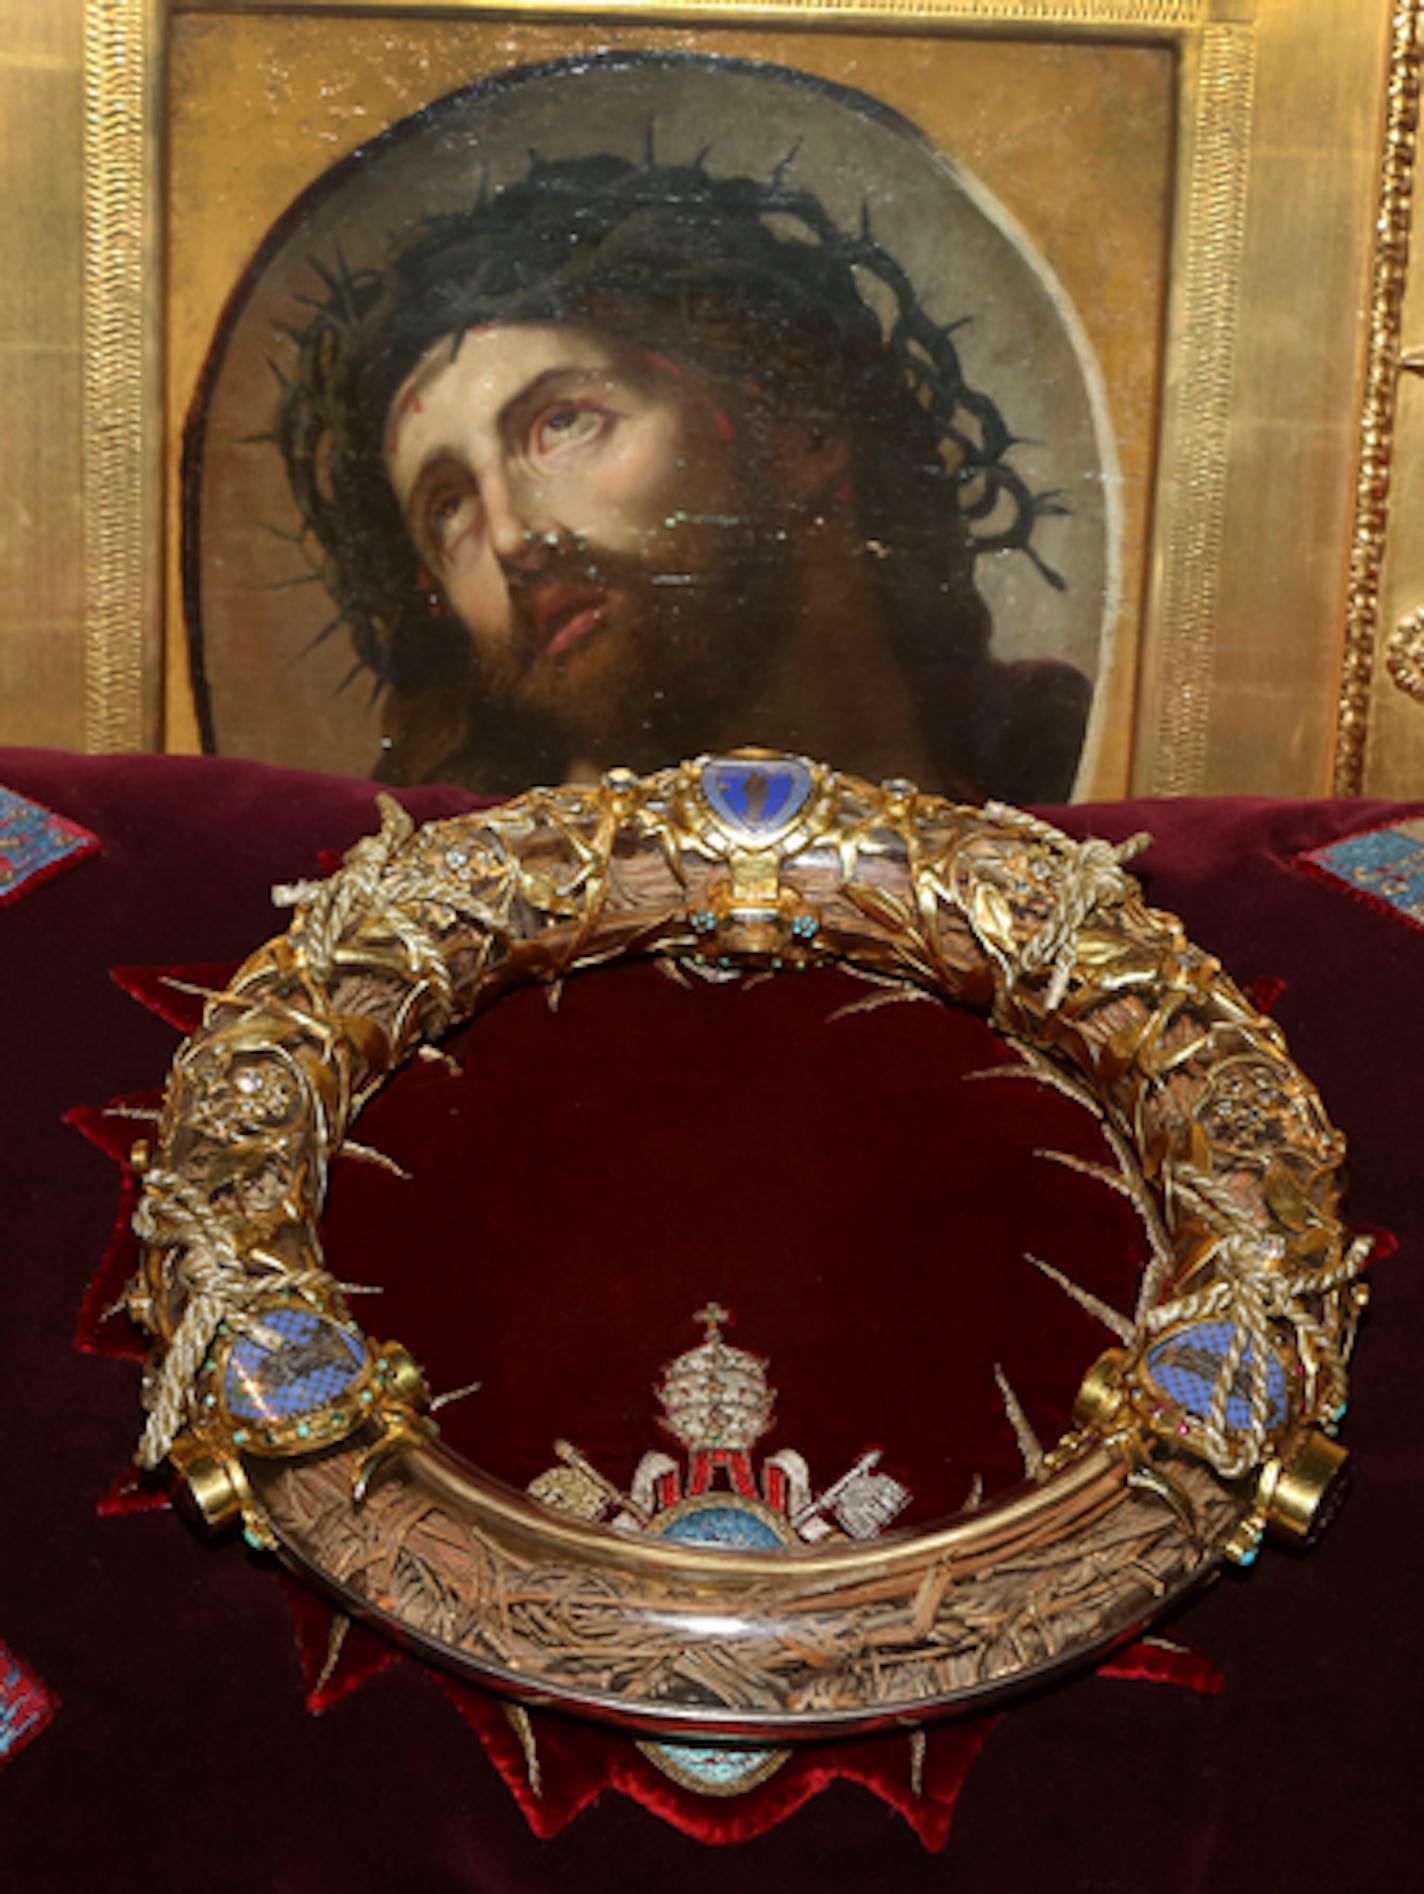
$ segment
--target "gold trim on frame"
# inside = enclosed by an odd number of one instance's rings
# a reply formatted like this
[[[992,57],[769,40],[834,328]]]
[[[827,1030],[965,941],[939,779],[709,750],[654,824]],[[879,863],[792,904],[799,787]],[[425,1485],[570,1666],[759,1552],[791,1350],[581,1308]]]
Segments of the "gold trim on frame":
[[[1203,35],[1196,71],[1185,78],[1198,100],[1195,115],[1185,113],[1192,149],[1182,154],[1185,189],[1179,202],[1185,229],[1183,269],[1176,285],[1181,349],[1177,394],[1164,419],[1160,448],[1166,537],[1160,598],[1147,615],[1157,621],[1160,651],[1156,745],[1140,787],[1152,794],[1185,794],[1200,786],[1204,777],[1227,472],[1227,439],[1232,389],[1239,269],[1243,242],[1256,50],[1250,27],[1210,27]]]
[[[717,17],[770,26],[814,22],[839,25],[861,22],[884,23],[890,18],[929,25],[979,23],[994,30],[1007,27],[1186,28],[1215,18],[1244,19],[1253,15],[1259,0],[864,0],[781,0],[781,4],[766,4],[766,0],[602,0],[597,6],[570,6],[566,0],[512,0],[500,7],[490,0],[360,0],[173,0],[173,13],[330,13],[457,18],[464,13],[494,10],[512,17],[602,15],[611,20],[654,20],[663,25]]]
[[[1404,298],[1407,283],[1421,74],[1420,0],[1398,0],[1394,8],[1384,153],[1380,182],[1373,284],[1370,305],[1368,370],[1361,427],[1333,788],[1340,797],[1362,793],[1380,611],[1380,583],[1388,523]]]
[[[158,256],[159,0],[87,0],[84,22],[84,273],[83,532],[85,563],[84,738],[88,751],[137,750],[160,741],[159,508],[161,430],[158,367],[161,327]]]

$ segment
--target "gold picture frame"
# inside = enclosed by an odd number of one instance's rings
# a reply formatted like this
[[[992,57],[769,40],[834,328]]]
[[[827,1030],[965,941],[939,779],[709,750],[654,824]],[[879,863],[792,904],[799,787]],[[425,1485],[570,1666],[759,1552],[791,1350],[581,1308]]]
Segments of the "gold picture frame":
[[[1374,632],[1408,211],[1409,134],[1417,72],[1415,0],[929,0],[862,6],[705,4],[579,7],[399,4],[268,5],[90,0],[84,5],[85,156],[83,387],[83,714],[73,739],[94,750],[182,744],[181,689],[163,619],[174,595],[173,442],[180,422],[164,351],[175,330],[173,299],[164,293],[164,221],[171,204],[165,63],[184,21],[307,19],[328,33],[380,19],[404,31],[474,23],[504,36],[557,22],[663,32],[803,35],[808,46],[838,32],[911,52],[929,40],[1079,51],[1093,46],[1156,49],[1173,65],[1172,179],[1150,511],[1142,557],[1142,605],[1113,712],[1119,745],[1090,794],[1246,792],[1304,795],[1359,788],[1376,663]]]

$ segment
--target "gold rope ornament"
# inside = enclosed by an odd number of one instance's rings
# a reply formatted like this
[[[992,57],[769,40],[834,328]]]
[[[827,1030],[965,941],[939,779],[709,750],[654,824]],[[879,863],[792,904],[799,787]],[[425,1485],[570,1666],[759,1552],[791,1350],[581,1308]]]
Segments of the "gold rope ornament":
[[[135,1221],[144,1249],[128,1308],[153,1337],[140,1465],[171,1464],[199,1512],[213,1525],[232,1520],[363,1617],[447,1665],[511,1693],[665,1734],[784,1739],[919,1721],[1101,1651],[1229,1559],[1249,1564],[1266,1529],[1301,1541],[1320,1528],[1341,1491],[1345,1452],[1337,1443],[1367,1244],[1347,1239],[1337,1214],[1343,1143],[1279,1034],[1171,915],[1149,908],[1123,865],[1142,843],[1075,842],[1044,822],[1003,806],[959,807],[896,779],[875,785],[794,756],[747,750],[639,777],[613,769],[596,785],[533,790],[497,808],[416,827],[393,800],[332,878],[275,891],[293,924],[247,960],[176,1057]],[[710,977],[838,964],[979,1010],[1033,1062],[1092,1105],[1143,1206],[1152,1250],[1132,1317],[1112,1318],[1119,1342],[1088,1369],[1067,1431],[1018,1492],[926,1532],[742,1553],[619,1531],[538,1505],[442,1448],[421,1370],[404,1348],[367,1339],[323,1260],[319,1228],[329,1165],[363,1104],[404,1060],[519,982],[551,982],[630,954],[666,956]]]

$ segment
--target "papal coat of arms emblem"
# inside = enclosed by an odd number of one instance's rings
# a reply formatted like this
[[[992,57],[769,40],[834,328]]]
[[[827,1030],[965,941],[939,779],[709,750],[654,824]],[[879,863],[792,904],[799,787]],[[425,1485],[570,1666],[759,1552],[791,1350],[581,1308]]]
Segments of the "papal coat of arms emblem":
[[[693,1317],[705,1326],[704,1340],[666,1365],[656,1390],[662,1409],[660,1424],[683,1448],[683,1458],[655,1448],[642,1454],[627,1493],[600,1473],[570,1441],[558,1440],[554,1448],[559,1463],[531,1481],[528,1491],[544,1505],[626,1531],[655,1534],[681,1543],[747,1551],[846,1537],[863,1540],[877,1537],[910,1501],[908,1489],[879,1468],[880,1449],[869,1448],[834,1482],[817,1492],[805,1456],[785,1447],[755,1463],[752,1450],[774,1426],[775,1398],[764,1359],[722,1339],[731,1312],[712,1301]],[[738,1794],[767,1779],[790,1752],[762,1744],[701,1744],[684,1740],[642,1742],[643,1752],[677,1782],[705,1794]]]

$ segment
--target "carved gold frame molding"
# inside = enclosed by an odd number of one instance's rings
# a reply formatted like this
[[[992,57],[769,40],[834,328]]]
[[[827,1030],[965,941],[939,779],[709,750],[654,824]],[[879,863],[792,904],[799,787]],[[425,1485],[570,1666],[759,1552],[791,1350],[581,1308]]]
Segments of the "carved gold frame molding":
[[[161,0],[87,0],[84,22],[84,318],[83,462],[85,590],[84,738],[86,750],[107,751],[161,747],[161,504],[162,452],[161,49],[165,10]]]
[[[1421,0],[1396,0],[1370,309],[1369,356],[1362,420],[1335,782],[1336,793],[1417,796],[1424,782],[1424,534],[1412,530],[1424,477],[1424,418],[1419,377],[1424,369],[1424,321],[1418,256],[1411,265],[1411,233],[1421,75]]]
[[[482,0],[433,7],[422,0],[306,0],[304,7],[243,0],[85,0],[84,543],[87,563],[84,746],[96,750],[162,746],[163,438],[179,421],[161,415],[163,51],[173,13],[322,12],[399,16],[580,14],[693,26],[711,23],[1046,38],[1068,43],[1108,39],[1170,47],[1177,61],[1177,154],[1168,265],[1168,307],[1148,583],[1140,635],[1128,790],[1137,793],[1256,791],[1299,796],[1358,787],[1374,687],[1376,618],[1412,146],[1418,0],[961,0],[880,0],[880,4],[741,4],[733,0],[573,9],[527,0],[495,10]]]

